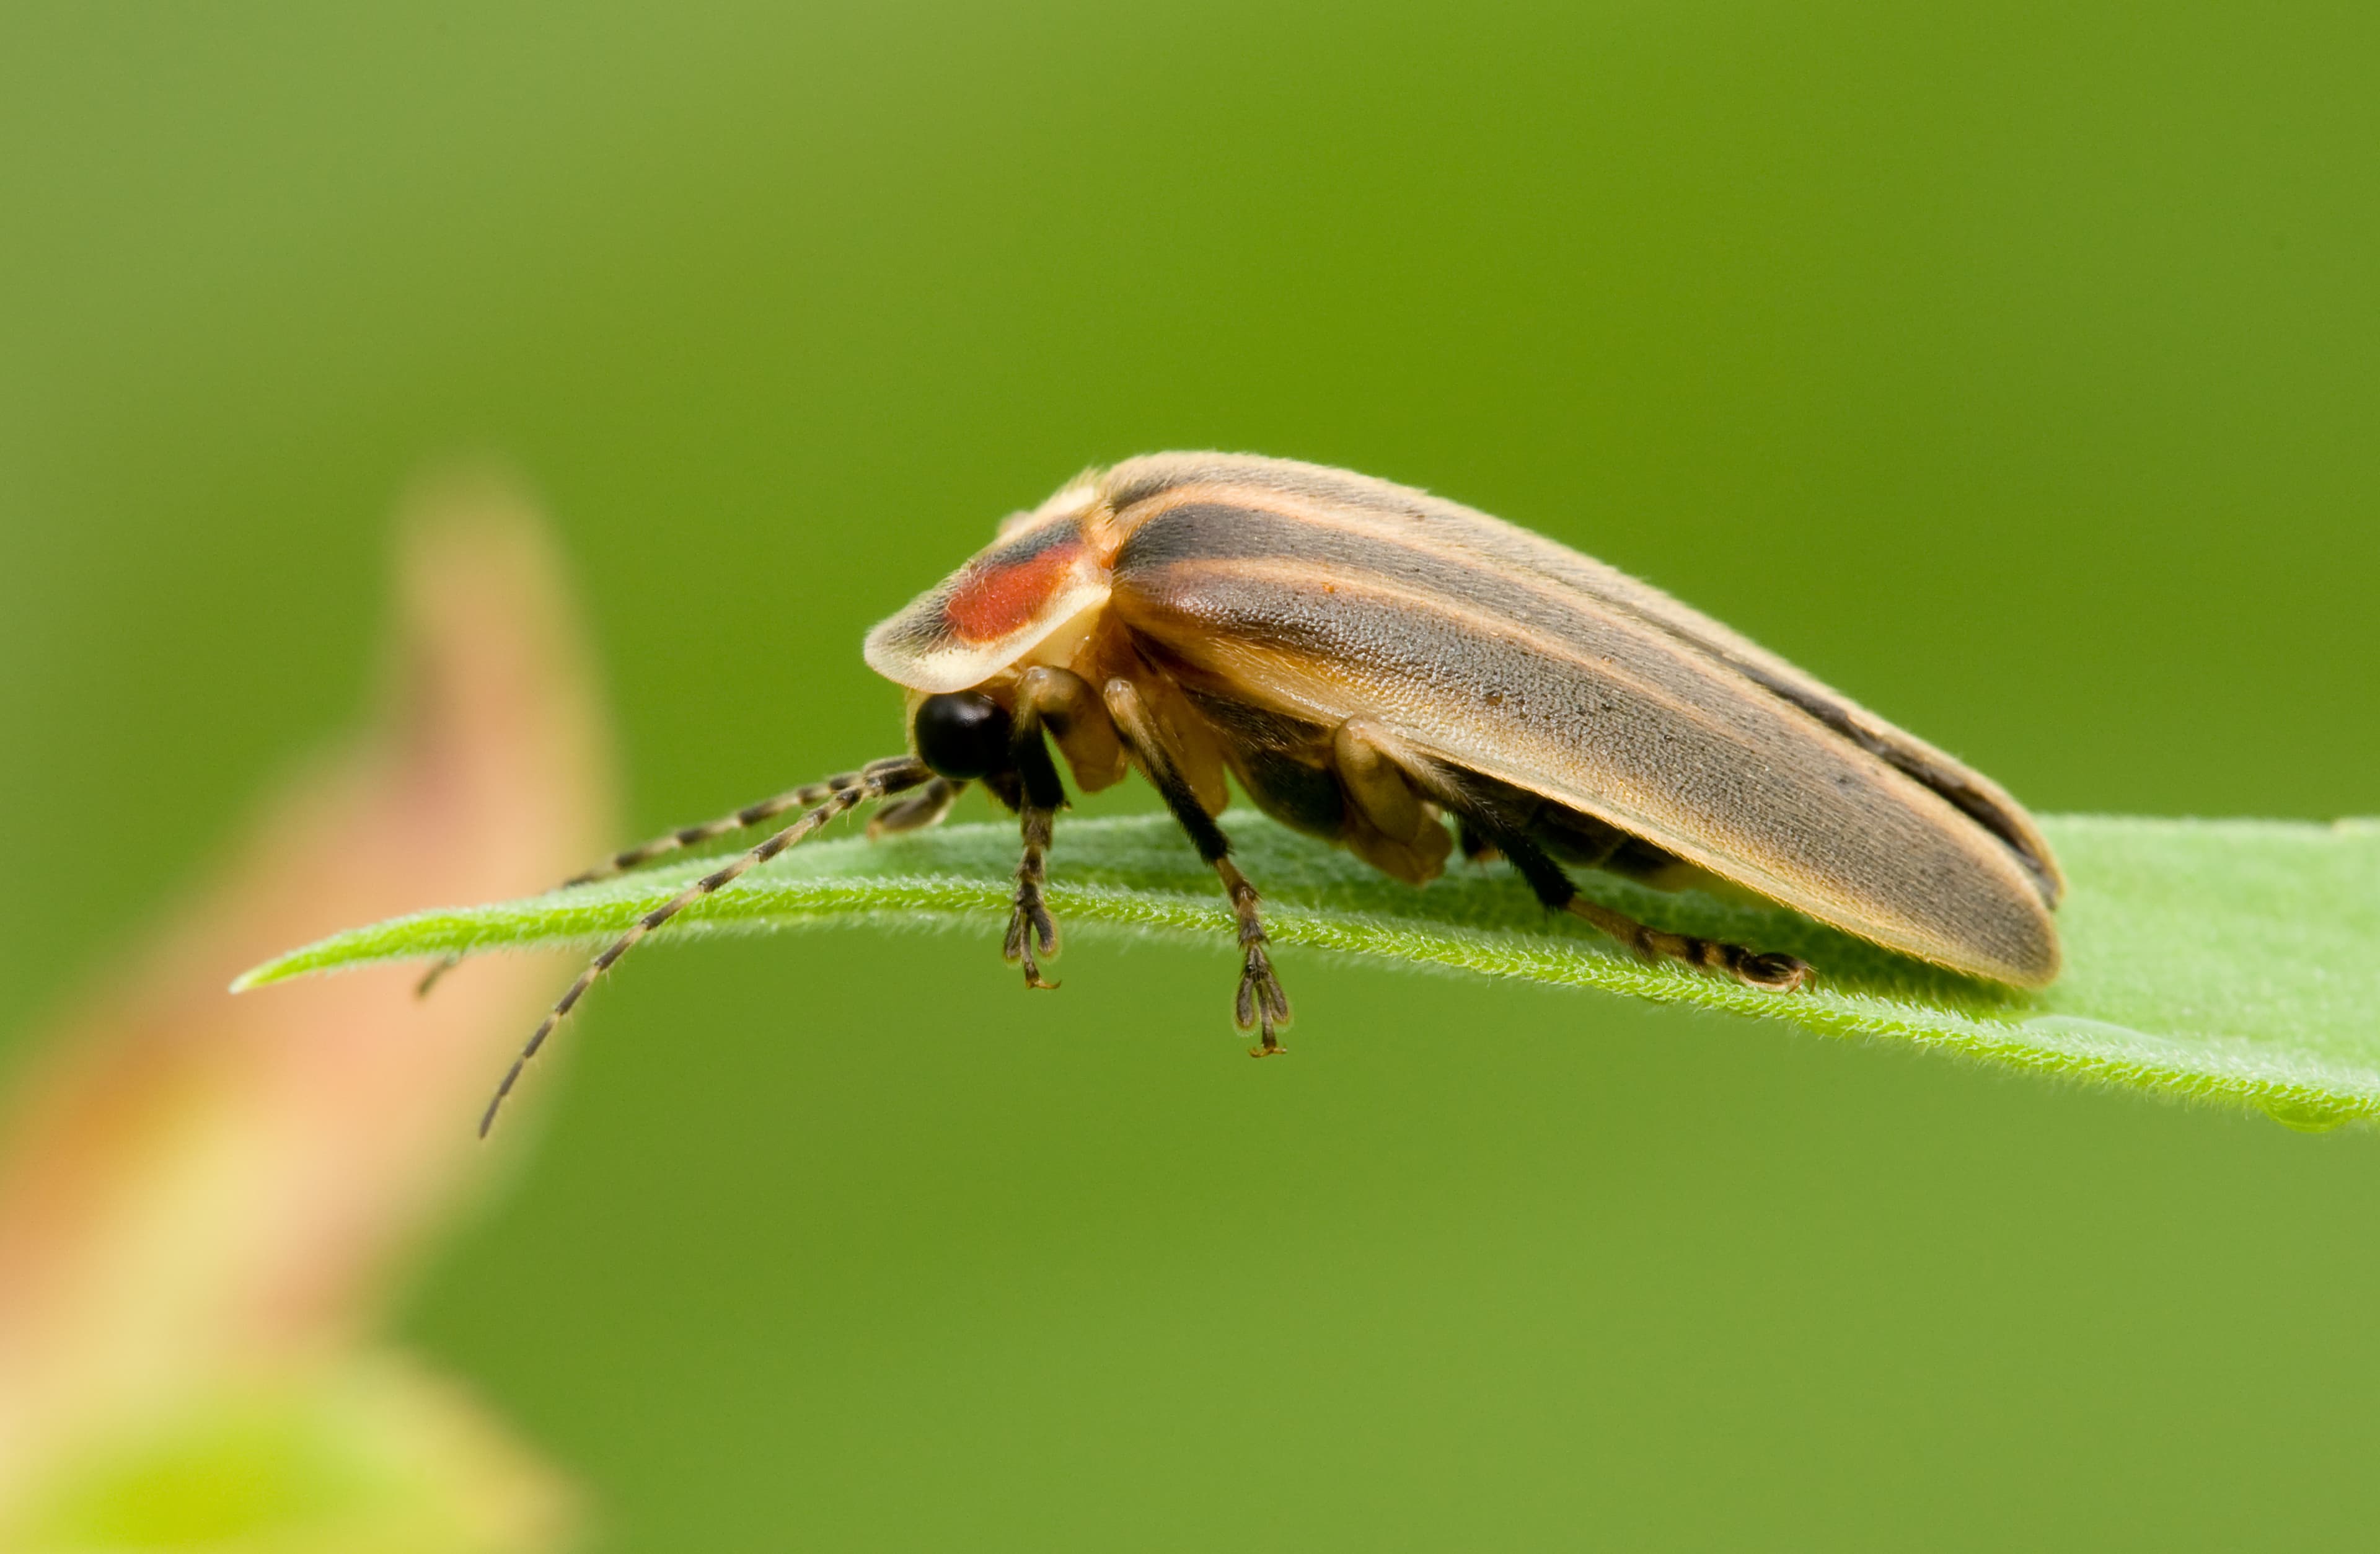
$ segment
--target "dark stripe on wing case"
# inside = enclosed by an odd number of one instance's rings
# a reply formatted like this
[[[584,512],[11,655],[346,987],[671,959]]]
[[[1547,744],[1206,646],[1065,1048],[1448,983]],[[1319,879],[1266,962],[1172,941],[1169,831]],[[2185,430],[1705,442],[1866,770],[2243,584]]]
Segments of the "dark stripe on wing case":
[[[2036,924],[1992,909],[2000,897],[1982,862],[1912,808],[1856,803],[1871,780],[1845,750],[1813,736],[1800,742],[1803,760],[1817,767],[1804,777],[1776,770],[1756,727],[1724,725],[1710,715],[1646,717],[1643,690],[1615,680],[1624,666],[1605,666],[1518,633],[1484,633],[1478,623],[1412,591],[1369,587],[1347,569],[1335,596],[1232,562],[1185,561],[1117,577],[1128,621],[1144,629],[1163,625],[1179,632],[1173,650],[1196,657],[1195,639],[1269,649],[1291,664],[1302,659],[1323,684],[1343,684],[1347,666],[1357,666],[1361,676],[1415,687],[1406,716],[1415,738],[1467,742],[1460,716],[1433,730],[1421,708],[1472,709],[1502,693],[1494,722],[1544,751],[1545,771],[1570,768],[1627,805],[1657,802],[1673,810],[1682,835],[1695,818],[1711,841],[1749,865],[1762,859],[1779,880],[1832,878],[1831,891],[1853,900],[1893,880],[1906,892],[1898,916],[1923,940],[1936,936],[1921,923],[1928,913],[1948,916],[1957,939],[2012,966],[2038,964],[2046,951],[2022,940]],[[1827,838],[1824,858],[1779,849],[1815,835]]]
[[[1202,560],[1277,560],[1347,568],[1427,590],[1455,605],[1522,623],[1561,637],[1598,656],[1623,644],[1633,635],[1613,622],[1613,608],[1599,600],[1593,611],[1569,601],[1570,586],[1552,580],[1559,593],[1494,570],[1491,557],[1469,564],[1373,532],[1353,530],[1259,508],[1204,501],[1184,504],[1149,518],[1128,537],[1115,562],[1118,576],[1171,563]],[[2017,823],[1993,797],[1949,770],[1864,729],[1842,705],[1809,692],[1682,634],[1667,623],[1630,609],[1615,613],[1697,659],[1722,666],[1804,713],[1942,797],[2002,844],[2024,868],[2047,904],[2057,904],[2055,876]],[[1692,678],[1660,675],[1672,691],[1687,690]]]

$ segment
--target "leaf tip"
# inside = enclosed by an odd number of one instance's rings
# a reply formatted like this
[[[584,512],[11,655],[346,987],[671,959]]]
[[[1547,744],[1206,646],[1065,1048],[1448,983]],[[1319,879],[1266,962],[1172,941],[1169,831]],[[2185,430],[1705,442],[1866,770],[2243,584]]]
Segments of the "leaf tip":
[[[290,965],[292,957],[285,955],[266,961],[238,975],[229,983],[227,990],[236,995],[285,979],[293,974]]]

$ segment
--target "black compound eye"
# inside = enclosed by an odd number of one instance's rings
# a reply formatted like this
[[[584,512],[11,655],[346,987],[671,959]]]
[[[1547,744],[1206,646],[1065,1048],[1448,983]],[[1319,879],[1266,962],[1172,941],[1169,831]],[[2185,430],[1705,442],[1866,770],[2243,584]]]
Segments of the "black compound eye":
[[[976,780],[1009,767],[1012,726],[1009,715],[990,698],[978,691],[931,695],[919,705],[912,726],[918,756],[937,775],[953,780]]]

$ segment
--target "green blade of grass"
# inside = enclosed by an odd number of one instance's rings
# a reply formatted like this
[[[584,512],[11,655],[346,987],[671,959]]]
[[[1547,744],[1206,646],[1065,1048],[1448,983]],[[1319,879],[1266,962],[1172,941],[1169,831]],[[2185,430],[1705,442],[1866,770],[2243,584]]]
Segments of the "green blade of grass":
[[[1264,892],[1274,943],[1378,958],[1409,966],[1587,987],[1792,1022],[1830,1034],[1899,1039],[2040,1072],[2195,1099],[2252,1103],[2294,1127],[2321,1128],[2380,1116],[2380,822],[2301,823],[2063,817],[2045,822],[2071,881],[2060,917],[2068,969],[2050,989],[2029,994],[1974,982],[1884,952],[1784,911],[1653,892],[1597,874],[1581,880],[1594,897],[1661,926],[1803,955],[1820,974],[1815,989],[1781,997],[1681,967],[1640,963],[1573,919],[1548,917],[1505,867],[1461,868],[1421,891],[1388,880],[1345,855],[1244,812],[1230,818],[1243,867]],[[1011,827],[969,824],[871,844],[854,838],[797,848],[683,914],[660,939],[794,928],[838,920],[967,925],[994,945],[1004,928],[1017,840]],[[236,989],[368,963],[554,944],[600,945],[706,868],[694,862],[520,901],[426,912],[340,933],[251,970]],[[1230,918],[1214,881],[1168,819],[1062,819],[1048,899],[1065,925],[1194,937],[1228,951]]]

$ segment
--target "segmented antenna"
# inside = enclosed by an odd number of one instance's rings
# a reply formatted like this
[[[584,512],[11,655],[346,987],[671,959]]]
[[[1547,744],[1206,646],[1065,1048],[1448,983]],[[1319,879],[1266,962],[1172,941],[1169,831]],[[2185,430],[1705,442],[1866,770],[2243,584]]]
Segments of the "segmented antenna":
[[[549,1038],[599,977],[643,939],[689,905],[716,892],[753,868],[791,848],[861,804],[916,788],[934,776],[916,757],[905,756],[874,762],[857,772],[844,774],[749,807],[722,820],[688,828],[621,854],[607,864],[578,877],[571,883],[601,879],[651,857],[738,828],[744,815],[771,816],[819,796],[821,802],[790,824],[641,917],[582,972],[547,1014],[504,1076],[480,1120],[480,1136],[487,1137],[504,1101]]]

